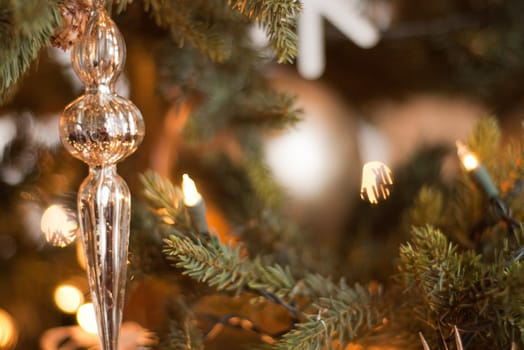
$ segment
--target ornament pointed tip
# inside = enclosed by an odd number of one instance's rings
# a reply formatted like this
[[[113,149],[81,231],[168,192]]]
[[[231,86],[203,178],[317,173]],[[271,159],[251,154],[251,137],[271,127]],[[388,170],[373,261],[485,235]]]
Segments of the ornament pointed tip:
[[[418,333],[423,346],[423,349],[426,350],[431,350],[428,343],[427,342],[424,336],[423,336],[422,332],[420,332]]]
[[[456,344],[456,349],[459,350],[464,350],[463,344],[462,343],[462,339],[461,339],[458,327],[455,324],[453,328],[454,332],[454,336]]]

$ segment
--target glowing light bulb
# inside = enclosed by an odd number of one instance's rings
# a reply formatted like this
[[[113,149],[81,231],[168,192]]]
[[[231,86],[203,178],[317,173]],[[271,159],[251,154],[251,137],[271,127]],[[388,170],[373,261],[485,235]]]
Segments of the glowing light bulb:
[[[9,350],[15,348],[18,338],[18,333],[15,322],[11,316],[4,310],[0,309],[0,349],[5,350]]]
[[[478,168],[479,164],[478,158],[475,155],[475,154],[470,151],[465,144],[460,141],[456,141],[457,151],[460,160],[464,167],[468,172]]]
[[[195,229],[200,233],[208,232],[208,228],[207,224],[206,215],[205,203],[202,197],[198,191],[194,182],[187,174],[183,174],[182,187],[184,198],[184,204],[191,220],[191,222]]]
[[[484,191],[488,198],[494,198],[498,197],[499,193],[497,188],[494,184],[487,170],[480,162],[473,152],[470,151],[465,144],[460,141],[456,141],[457,151],[458,156],[461,162],[468,173],[469,177]]]
[[[78,226],[75,216],[71,212],[61,205],[52,205],[46,209],[41,218],[41,229],[45,236],[46,241],[52,245],[60,247],[64,247],[73,242],[76,237]]]
[[[387,199],[390,195],[390,189],[393,183],[392,177],[392,173],[389,167],[383,163],[378,161],[372,161],[364,164],[363,169],[361,191],[361,198],[368,201],[372,204],[376,204],[381,200]]]
[[[202,201],[202,197],[198,191],[194,182],[187,174],[183,174],[182,184],[182,188],[184,196],[184,203],[186,206],[193,207],[197,205]]]
[[[84,298],[83,294],[78,287],[68,284],[63,284],[58,286],[55,290],[54,295],[54,299],[55,303],[59,309],[65,313],[72,314],[76,312],[82,304],[84,302]]]
[[[76,318],[79,325],[83,330],[89,333],[94,334],[98,334],[96,318],[94,307],[92,303],[86,303],[79,307],[77,313]]]

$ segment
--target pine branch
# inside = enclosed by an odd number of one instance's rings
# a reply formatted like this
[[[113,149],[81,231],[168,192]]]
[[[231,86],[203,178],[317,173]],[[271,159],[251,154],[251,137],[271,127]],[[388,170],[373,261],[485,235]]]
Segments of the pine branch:
[[[502,224],[497,227],[498,220],[490,210],[490,205],[485,196],[466,171],[462,170],[461,175],[453,187],[453,192],[445,196],[443,189],[439,190],[435,188],[430,189],[426,188],[421,191],[409,214],[411,220],[410,225],[421,226],[428,224],[443,230],[462,247],[473,249],[480,246],[482,239],[487,236],[494,237],[496,232],[505,233],[505,229]],[[511,170],[501,164],[509,161],[501,162],[501,153],[499,148],[500,138],[500,130],[495,119],[491,117],[480,119],[467,141],[468,148],[474,153],[489,172],[496,186],[509,177]],[[449,153],[455,153],[454,149]]]
[[[124,12],[127,8],[133,1],[134,0],[108,0],[110,7],[113,7],[113,5],[115,9],[117,14]]]
[[[264,207],[274,207],[280,203],[282,199],[281,189],[278,186],[274,179],[270,169],[267,166],[261,159],[260,155],[257,156],[259,157],[253,156],[246,157],[245,165],[247,174],[250,180],[252,186],[257,196],[263,203]]]
[[[495,297],[495,305],[500,305],[503,312],[499,312],[497,316],[500,317],[500,331],[497,333],[511,335],[510,340],[515,341],[520,347],[524,346],[524,311],[522,305],[524,305],[524,264],[521,262],[516,262],[502,272],[504,279],[507,283],[503,287],[499,288],[499,292]],[[501,340],[504,341],[503,336]]]
[[[288,333],[275,345],[276,349],[318,349],[333,338],[338,337],[340,343],[346,343],[365,332],[380,324],[382,317],[368,292],[358,285],[350,289],[342,280],[338,286],[318,275],[308,275],[301,281],[297,283],[291,274],[290,270],[277,265],[265,267],[258,259],[252,260],[242,256],[239,249],[221,245],[215,237],[207,245],[199,241],[195,243],[187,238],[171,236],[165,240],[166,246],[164,251],[168,259],[175,262],[175,266],[184,270],[184,274],[218,289],[238,293],[245,291],[252,291],[287,308],[290,312],[295,313],[283,300],[297,296],[310,297],[313,303],[312,309],[305,315],[306,321],[297,325],[295,329]],[[296,317],[304,317],[295,312]]]
[[[148,171],[143,175],[141,175],[141,180],[144,187],[144,196],[148,199],[157,207],[163,207],[172,210],[177,214],[180,210],[181,206],[180,200],[182,197],[180,190],[174,186],[171,182],[166,179],[162,178],[159,174],[152,171]]]
[[[457,279],[457,275],[461,273],[463,262],[457,251],[457,247],[449,242],[445,236],[437,229],[430,226],[412,229],[413,240],[400,247],[399,280],[406,296],[406,307],[415,312],[416,320],[410,319],[405,322],[419,321],[422,326],[429,328],[422,333],[433,336],[429,342],[436,342],[435,330],[441,330],[441,320],[447,312],[457,306],[459,290],[453,284]],[[449,314],[448,321],[453,317]],[[458,280],[459,285],[464,282]]]
[[[524,310],[520,307],[524,288],[524,269],[521,263],[508,259],[511,255],[511,250],[507,247],[499,252],[491,264],[481,261],[482,257],[471,251],[459,252],[458,247],[450,242],[439,230],[429,226],[422,228],[414,228],[412,241],[402,246],[399,267],[401,281],[407,295],[407,307],[412,307],[420,319],[434,330],[439,329],[445,334],[450,333],[454,325],[473,334],[477,337],[475,344],[492,344],[498,348],[507,348],[512,341],[522,342]]]
[[[296,19],[301,10],[301,3],[296,0],[275,0],[271,1],[263,0],[228,0],[230,6],[252,20],[257,21],[259,25],[263,27],[272,43],[272,46],[278,57],[279,63],[287,62],[291,62],[297,54],[297,35],[294,30],[296,26]]]
[[[194,325],[192,323],[190,319],[185,319],[182,323],[182,325],[177,322],[172,322],[169,328],[169,332],[167,336],[167,340],[160,346],[160,349],[171,350],[204,350],[203,336],[202,332]]]
[[[451,308],[455,307],[458,301],[456,296],[471,288],[480,277],[479,265],[480,261],[480,256],[469,251],[459,254],[457,246],[449,242],[447,238],[437,229],[427,226],[422,228],[413,228],[412,232],[413,236],[412,241],[400,246],[400,262],[399,269],[404,281],[405,288],[418,291],[423,295],[427,306],[432,313],[432,317],[437,319]],[[419,315],[424,317],[427,315]]]
[[[472,134],[468,139],[467,145],[474,151],[484,165],[485,164],[490,168],[499,165],[500,161],[497,157],[499,153],[499,149],[501,138],[501,131],[498,122],[494,116],[481,118],[477,124],[476,124]]]
[[[216,61],[221,62],[228,58],[229,53],[224,41],[225,38],[221,37],[220,33],[209,19],[213,17],[213,13],[202,13],[205,5],[205,1],[199,0],[184,0],[174,1],[152,0],[144,0],[145,10],[151,12],[158,26],[168,29],[173,39],[182,47],[186,42],[206,53],[211,58]]]
[[[296,102],[296,97],[284,93],[267,90],[262,92],[241,97],[238,102],[240,109],[243,113],[234,118],[232,122],[240,123],[244,123],[248,125],[258,125],[273,128],[283,128],[294,125],[300,120],[299,116],[303,111],[294,107]]]
[[[285,308],[290,314],[294,323],[300,323],[296,328],[282,338],[276,348],[315,349],[329,338],[338,337],[340,342],[347,342],[367,330],[379,324],[381,319],[379,308],[367,291],[358,285],[350,289],[343,280],[337,285],[329,279],[316,274],[305,273],[302,279],[296,279],[290,268],[275,264],[267,264],[260,257],[250,258],[242,251],[242,247],[221,244],[216,236],[208,236],[200,238],[188,231],[189,235],[171,235],[164,240],[165,246],[163,251],[168,260],[174,263],[175,267],[182,269],[182,273],[219,291],[226,291],[236,294],[247,292],[256,294]],[[146,188],[145,193],[153,205],[155,214],[162,218],[168,213],[175,218],[177,214],[177,194],[174,186],[154,173],[148,173],[141,178]],[[296,298],[308,300],[305,312],[299,310],[296,305]],[[318,314],[320,319],[316,320]]]
[[[191,223],[184,209],[183,202],[183,195],[180,188],[174,186],[171,182],[152,171],[148,171],[139,177],[144,187],[144,195],[155,212],[164,223],[169,225],[176,229],[176,232],[191,232]]]
[[[289,295],[294,285],[293,278],[288,270],[278,266],[263,266],[259,260],[250,260],[241,254],[240,248],[221,244],[215,236],[211,237],[209,241],[205,243],[200,240],[193,242],[190,238],[171,236],[164,241],[166,245],[164,252],[168,259],[175,262],[175,266],[184,270],[184,274],[188,275],[198,281],[203,282],[217,289],[239,293],[245,290],[262,290],[280,297],[285,297]]]
[[[346,344],[366,332],[381,324],[382,317],[376,308],[372,299],[367,290],[358,285],[350,289],[345,283],[341,282],[340,286],[329,291],[331,296],[320,298],[315,304],[316,314],[308,314],[306,322],[297,325],[295,329],[284,335],[280,341],[275,345],[274,349],[298,349],[311,350],[332,348],[334,341],[338,338],[338,344]],[[334,288],[332,284],[330,289]]]
[[[443,220],[444,214],[444,198],[442,192],[435,188],[429,187],[423,187],[419,192],[409,213],[409,221],[412,226],[419,226],[430,225],[435,227],[439,227]]]
[[[47,45],[56,28],[60,27],[60,19],[58,7],[59,0],[0,0],[0,41],[3,45],[0,49],[0,105],[6,103],[7,99],[12,95],[20,79],[28,70],[31,64],[36,58],[41,48]]]
[[[271,209],[259,210],[252,208],[255,217],[243,228],[237,228],[237,233],[242,237],[250,237],[246,242],[246,247],[252,256],[259,254],[266,257],[278,249],[280,259],[270,261],[289,264],[290,260],[296,260],[294,249],[304,243],[303,237],[299,237],[297,242],[288,243],[297,234],[295,225],[286,225]],[[164,224],[163,231],[181,236],[190,235],[193,239],[198,236],[192,225],[183,205],[183,195],[178,187],[173,186],[170,182],[152,171],[148,171],[140,177],[144,188],[144,195],[155,214]],[[258,199],[267,202],[272,199],[278,190],[267,173],[262,173],[253,178],[246,179],[258,192]],[[235,182],[235,188],[238,189],[239,184]],[[286,245],[293,245],[293,250]],[[257,205],[250,201],[249,205]],[[205,240],[209,237],[199,237]],[[224,161],[219,163],[223,165]]]

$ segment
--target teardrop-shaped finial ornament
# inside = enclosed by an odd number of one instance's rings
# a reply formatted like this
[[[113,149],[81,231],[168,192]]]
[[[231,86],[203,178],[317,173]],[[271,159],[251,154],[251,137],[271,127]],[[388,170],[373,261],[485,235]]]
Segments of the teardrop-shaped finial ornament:
[[[74,70],[86,86],[85,93],[67,106],[60,119],[60,136],[63,144],[71,154],[89,165],[89,174],[80,187],[78,198],[78,213],[87,268],[88,279],[97,318],[98,330],[102,350],[116,350],[124,303],[130,217],[130,192],[125,182],[116,172],[116,163],[124,159],[134,152],[143,139],[145,128],[141,113],[132,102],[116,94],[114,85],[125,63],[125,43],[117,27],[103,7],[103,1],[95,0],[92,14],[83,37],[72,50],[72,59]]]

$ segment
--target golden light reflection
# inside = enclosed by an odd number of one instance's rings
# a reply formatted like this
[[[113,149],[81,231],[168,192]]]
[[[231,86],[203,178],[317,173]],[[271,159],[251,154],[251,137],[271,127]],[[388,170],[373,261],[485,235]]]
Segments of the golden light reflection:
[[[86,262],[85,255],[82,244],[81,240],[78,240],[76,246],[76,256],[78,265],[84,270],[86,270]]]
[[[84,298],[83,294],[78,287],[70,284],[60,284],[55,290],[54,295],[54,299],[55,303],[59,309],[65,313],[72,314],[76,312],[82,304],[84,302]]]
[[[202,197],[198,191],[194,182],[187,174],[183,174],[182,184],[182,188],[184,196],[184,204],[187,206],[192,207],[197,205],[202,199]]]
[[[13,318],[5,311],[0,308],[0,350],[7,350],[14,349],[16,345],[18,338],[18,331],[15,323]]]
[[[383,163],[378,161],[372,161],[364,164],[363,168],[361,190],[361,199],[368,201],[372,204],[376,204],[381,200],[387,199],[391,193],[390,189],[393,184],[392,173],[389,167]]]
[[[47,208],[44,212],[41,219],[41,229],[45,236],[46,241],[52,245],[60,247],[64,247],[70,244],[75,240],[78,227],[77,221],[75,215],[73,214],[63,206],[54,204]]]
[[[95,312],[94,307],[92,303],[86,303],[79,307],[76,317],[78,323],[81,328],[88,333],[94,334],[98,333],[97,329],[97,325]]]

